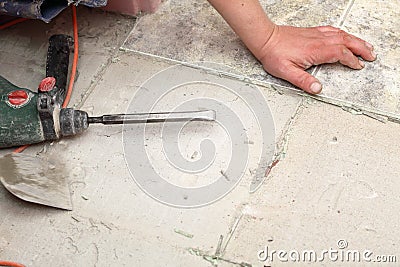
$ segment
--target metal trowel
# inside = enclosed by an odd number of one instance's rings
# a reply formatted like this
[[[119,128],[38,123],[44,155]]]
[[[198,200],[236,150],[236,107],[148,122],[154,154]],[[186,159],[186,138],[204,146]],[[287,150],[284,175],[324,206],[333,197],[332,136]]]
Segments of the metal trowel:
[[[14,154],[8,154],[0,158],[0,181],[8,191],[17,197],[26,201],[35,203],[67,210],[72,210],[72,205],[69,187],[67,180],[68,175],[61,166],[61,164],[54,159],[43,159],[22,154],[12,153]]]

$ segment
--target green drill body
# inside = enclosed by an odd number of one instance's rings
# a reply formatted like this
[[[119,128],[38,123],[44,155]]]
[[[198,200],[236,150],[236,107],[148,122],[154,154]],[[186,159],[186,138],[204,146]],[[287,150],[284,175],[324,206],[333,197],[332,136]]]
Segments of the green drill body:
[[[89,126],[88,115],[86,112],[69,108],[61,108],[58,91],[54,94],[47,92],[41,92],[35,93],[28,89],[17,87],[4,78],[0,76],[0,148],[5,148],[24,145],[57,140],[62,137],[76,135],[86,130]]]
[[[38,143],[44,141],[43,128],[40,119],[37,107],[38,97],[37,93],[35,93],[27,89],[17,87],[9,82],[0,75],[0,147],[8,147],[17,146],[23,144],[27,144]],[[9,100],[9,94],[16,91],[24,91],[28,96],[28,101],[21,105],[13,105]]]
[[[25,88],[21,88],[13,84],[0,75],[0,148],[5,148],[56,140],[63,136],[68,136],[80,133],[88,128],[88,116],[86,112],[66,108],[66,109],[61,108],[66,95],[66,88],[69,64],[69,59],[71,48],[73,44],[72,37],[65,35],[53,35],[49,40],[49,45],[46,66],[46,78],[40,83],[37,93]]]
[[[209,110],[200,111],[145,113],[104,115],[99,117],[89,117],[86,112],[69,108],[61,108],[66,96],[66,87],[68,72],[70,50],[72,43],[72,38],[65,35],[54,35],[49,39],[50,45],[49,45],[46,68],[46,78],[42,80],[38,88],[38,92],[16,86],[0,75],[0,149],[5,148],[38,143],[45,141],[50,141],[57,140],[62,137],[75,135],[81,133],[87,129],[89,124],[98,123],[108,125],[128,123],[151,123],[187,121],[215,121],[215,111]]]

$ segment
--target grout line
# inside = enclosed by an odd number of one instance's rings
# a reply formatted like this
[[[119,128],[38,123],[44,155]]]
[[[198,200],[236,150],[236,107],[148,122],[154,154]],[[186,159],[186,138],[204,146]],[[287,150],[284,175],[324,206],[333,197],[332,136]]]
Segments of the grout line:
[[[350,0],[344,12],[339,20],[339,22],[337,26],[337,27],[341,28],[344,25],[345,21],[347,18],[355,2],[355,0]]]
[[[215,256],[220,257],[221,255],[221,251],[223,240],[223,235],[220,235],[220,236],[217,247],[215,254]]]
[[[223,257],[231,240],[232,237],[235,233],[237,229],[239,224],[245,215],[242,207],[239,215],[236,216],[235,220],[229,229],[229,230],[225,239],[223,235],[220,235],[216,250],[217,251],[213,254],[203,251],[198,248],[188,248],[189,253],[193,255],[200,256],[205,260],[212,264],[213,267],[217,267],[220,261],[232,264],[236,266],[245,267],[252,267],[253,265],[249,263],[245,262],[239,262],[227,259]]]
[[[96,87],[108,68],[111,64],[112,59],[116,54],[117,53],[112,53],[106,63],[102,64],[101,68],[99,70],[94,76],[88,88],[81,94],[81,98],[74,104],[73,103],[73,108],[81,109],[84,105],[91,94],[92,94]]]
[[[95,73],[90,84],[87,88],[83,93],[76,103],[74,103],[73,107],[78,109],[82,108],[85,103],[89,97],[93,92],[94,91],[96,86],[98,85],[106,71],[113,62],[112,62],[114,58],[118,55],[120,51],[120,47],[124,45],[127,39],[135,28],[138,23],[139,18],[136,18],[136,20],[134,24],[133,30],[128,33],[126,38],[120,43],[116,45],[114,49],[112,49],[112,50],[108,56],[107,61],[101,65],[100,69]]]
[[[344,24],[354,4],[355,0],[350,0],[347,6],[339,19],[339,21],[336,26],[336,27],[341,28]],[[317,76],[320,70],[322,69],[323,65],[319,65],[313,70],[312,74],[313,76]]]
[[[126,52],[132,52],[137,54],[142,55],[169,62],[200,70],[203,70],[215,75],[238,80],[249,83],[255,85],[266,86],[264,85],[277,86],[286,89],[295,91],[299,91],[293,86],[289,86],[278,84],[274,82],[266,81],[260,81],[240,74],[236,74],[207,67],[196,64],[165,57],[149,53],[144,52],[137,50],[124,47],[121,47],[120,50]],[[221,64],[220,62],[215,64]]]
[[[137,26],[141,21],[143,16],[142,14],[138,14],[140,15],[136,16],[136,20],[134,25],[132,29],[128,34],[125,39],[122,43],[119,48],[120,48],[120,49],[124,47],[127,41],[131,35],[136,30]]]
[[[243,75],[226,72],[202,66],[192,63],[181,61],[132,49],[124,47],[120,47],[120,51],[130,52],[160,60],[181,65],[192,68],[205,71],[211,74],[223,77],[242,81],[254,85],[274,90],[278,92],[282,89],[285,93],[294,94],[304,97],[308,97],[325,103],[337,106],[341,108],[347,108],[353,110],[358,110],[362,114],[370,117],[376,119],[372,114],[382,116],[391,122],[400,123],[400,114],[384,111],[378,109],[336,98],[324,95],[310,95],[292,86],[283,85],[267,81],[262,81],[248,77]],[[320,64],[313,73],[319,71],[322,67]],[[349,7],[352,7],[354,0],[349,3]]]
[[[302,92],[297,92],[298,95],[310,98],[329,104],[334,105],[343,109],[347,108],[361,112],[361,114],[374,118],[371,114],[373,114],[385,117],[390,121],[396,122],[400,122],[400,114],[396,114],[391,112],[387,112],[379,110],[347,101],[340,99],[332,98],[334,97],[315,95],[310,95],[306,93]]]
[[[316,68],[312,71],[311,75],[314,76],[316,76],[321,69],[322,69],[322,65],[320,65],[316,66]]]
[[[228,246],[229,243],[237,228],[239,224],[244,215],[242,210],[240,216],[237,217],[227,236],[226,242],[225,243],[221,251],[221,255],[224,255]]]
[[[276,144],[276,153],[274,156],[274,161],[281,161],[285,159],[288,147],[289,146],[290,136],[292,132],[293,126],[296,120],[304,108],[305,107],[304,102],[305,98],[302,98],[300,102],[297,105],[295,110],[291,116],[289,120],[285,125],[281,135],[277,141]]]
[[[253,265],[249,263],[245,262],[239,262],[225,258],[214,255],[211,255],[197,248],[188,248],[187,250],[191,255],[202,257],[202,259],[208,262],[214,267],[218,267],[220,262],[230,263],[229,267],[230,266],[248,267],[252,267]]]

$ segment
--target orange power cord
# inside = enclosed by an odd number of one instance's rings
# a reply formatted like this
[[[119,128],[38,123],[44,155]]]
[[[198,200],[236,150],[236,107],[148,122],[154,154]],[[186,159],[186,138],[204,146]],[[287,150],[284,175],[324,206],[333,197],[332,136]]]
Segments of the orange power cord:
[[[62,106],[63,108],[67,107],[70,101],[74,85],[75,80],[78,61],[79,55],[79,50],[78,31],[78,27],[77,16],[76,7],[75,5],[71,5],[72,9],[73,30],[74,44],[74,53],[72,66],[68,89],[67,92],[66,97]]]
[[[76,6],[71,4],[72,12],[73,29],[74,37],[74,54],[69,83],[67,92],[66,97],[63,103],[62,107],[65,108],[67,107],[70,101],[74,85],[75,80],[78,61],[79,55],[78,29],[77,17]],[[0,30],[5,29],[14,25],[27,20],[26,18],[20,18],[10,22],[0,25]],[[13,262],[5,261],[0,261],[0,266],[19,267],[25,267],[25,265]],[[15,153],[20,153],[30,146],[29,145],[25,145],[18,148],[13,151]]]
[[[7,23],[0,25],[0,30],[3,30],[12,26],[21,22],[28,20],[27,18],[20,18],[16,19]]]
[[[6,261],[0,261],[0,266],[15,267],[24,267],[26,266],[18,263]]]

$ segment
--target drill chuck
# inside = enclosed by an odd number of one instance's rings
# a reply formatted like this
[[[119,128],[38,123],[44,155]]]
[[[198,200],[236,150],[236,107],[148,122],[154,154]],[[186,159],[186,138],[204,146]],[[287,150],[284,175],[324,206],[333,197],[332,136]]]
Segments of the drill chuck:
[[[61,109],[60,114],[59,120],[60,124],[60,137],[72,136],[83,132],[87,129],[89,125],[88,120],[88,115],[86,112],[69,108],[65,108],[67,109]]]

